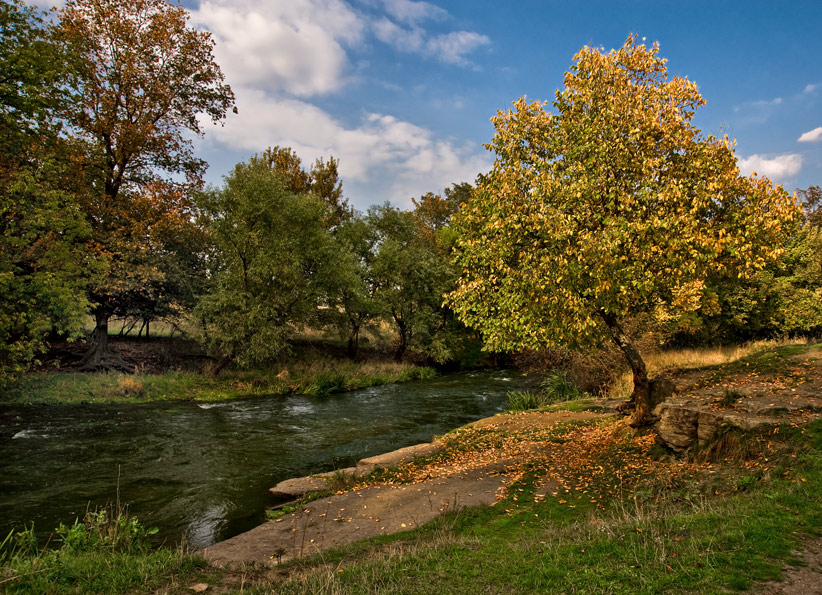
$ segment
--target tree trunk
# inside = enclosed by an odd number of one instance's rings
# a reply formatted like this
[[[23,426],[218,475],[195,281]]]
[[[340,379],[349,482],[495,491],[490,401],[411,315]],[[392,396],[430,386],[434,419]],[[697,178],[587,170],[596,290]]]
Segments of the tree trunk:
[[[394,358],[397,363],[400,363],[407,348],[408,342],[408,334],[406,325],[398,322],[399,338],[399,342]]]
[[[103,359],[108,350],[108,326],[110,315],[104,308],[97,308],[94,313],[95,317],[95,329],[92,338],[90,350],[84,356],[82,362],[83,367],[93,368],[97,368],[101,366]]]
[[[629,411],[632,404],[633,410],[629,423],[633,427],[640,427],[647,424],[650,413],[650,385],[644,360],[628,338],[615,317],[605,312],[600,312],[600,316],[609,328],[613,340],[623,353],[632,371],[634,388],[630,399],[626,405],[624,411]]]
[[[209,373],[215,379],[223,369],[232,361],[233,357],[230,355],[224,355],[210,368]]]
[[[134,372],[133,367],[120,356],[109,351],[108,346],[108,339],[109,321],[111,313],[103,307],[99,307],[94,310],[95,320],[95,328],[92,338],[90,347],[81,360],[81,370],[88,371],[111,370],[117,370],[125,372]]]
[[[347,348],[347,354],[349,359],[354,360],[357,358],[359,346],[359,326],[354,327],[352,324],[352,330],[348,337]]]

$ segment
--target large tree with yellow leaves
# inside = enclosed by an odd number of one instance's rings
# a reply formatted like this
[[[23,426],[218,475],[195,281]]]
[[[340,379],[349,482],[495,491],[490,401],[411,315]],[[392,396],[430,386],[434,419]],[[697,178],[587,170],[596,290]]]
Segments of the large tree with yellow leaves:
[[[690,123],[697,108],[705,103],[695,83],[681,77],[670,77],[657,44],[647,47],[631,35],[619,50],[585,47],[578,53],[550,112],[546,102],[517,100],[512,111],[500,112],[492,119],[497,131],[488,147],[497,154],[493,168],[455,219],[460,236],[455,257],[461,273],[457,288],[448,299],[463,322],[481,330],[490,349],[505,350],[551,346],[586,346],[612,340],[621,348],[634,374],[633,425],[647,421],[651,388],[644,361],[621,327],[625,318],[645,311],[670,320],[703,306],[704,281],[709,274],[746,275],[781,255],[786,225],[799,215],[795,199],[766,179],[740,176],[731,142],[704,135]]]

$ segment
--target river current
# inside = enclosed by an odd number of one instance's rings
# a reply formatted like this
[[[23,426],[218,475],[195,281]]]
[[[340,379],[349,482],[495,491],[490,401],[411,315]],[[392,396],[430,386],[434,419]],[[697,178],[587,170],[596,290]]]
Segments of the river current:
[[[365,457],[430,440],[433,436],[501,410],[517,380],[515,372],[487,371],[447,375],[427,381],[377,387],[326,396],[271,396],[214,403],[180,402],[133,405],[47,406],[0,406],[0,539],[12,528],[18,529],[34,521],[37,532],[44,536],[61,522],[70,523],[88,509],[114,501],[117,495],[145,525],[160,528],[157,539],[168,544],[184,541],[192,548],[200,548],[254,527],[264,521],[265,507],[271,504],[267,489],[284,479],[346,467]]]

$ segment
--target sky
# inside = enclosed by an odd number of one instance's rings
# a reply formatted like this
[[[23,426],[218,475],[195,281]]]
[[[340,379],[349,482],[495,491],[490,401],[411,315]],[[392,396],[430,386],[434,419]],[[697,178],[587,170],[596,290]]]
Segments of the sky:
[[[411,207],[411,198],[461,182],[473,182],[477,174],[490,170],[494,156],[482,146],[494,135],[490,118],[518,98],[552,100],[577,51],[585,45],[619,48],[631,32],[660,44],[660,54],[668,60],[669,73],[696,82],[707,104],[698,110],[693,122],[706,133],[735,139],[741,172],[766,175],[789,190],[822,184],[822,2],[643,0],[617,2],[521,0],[511,3],[471,0],[432,2],[409,0],[183,0],[195,28],[212,32],[215,56],[235,94],[238,114],[229,114],[223,126],[207,126],[205,137],[195,141],[196,150],[210,165],[207,181],[218,186],[235,164],[274,145],[291,147],[307,166],[318,158],[337,157],[345,195],[358,210],[386,201],[403,208]]]

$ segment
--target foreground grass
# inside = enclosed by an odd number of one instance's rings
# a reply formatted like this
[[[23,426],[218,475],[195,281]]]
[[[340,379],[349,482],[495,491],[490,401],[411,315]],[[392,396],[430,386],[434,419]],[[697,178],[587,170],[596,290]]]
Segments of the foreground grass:
[[[203,562],[185,553],[180,549],[152,549],[147,540],[153,530],[147,530],[123,508],[111,506],[104,509],[87,513],[82,522],[78,520],[71,526],[62,525],[55,530],[46,547],[41,548],[36,542],[33,527],[17,533],[12,532],[0,544],[0,592],[35,594],[64,593],[68,594],[150,592],[157,588],[173,586],[177,577],[187,577],[203,566]]]
[[[778,579],[782,562],[796,562],[792,553],[808,537],[819,535],[822,517],[822,423],[816,422],[806,429],[723,441],[730,459],[716,458],[676,462],[647,458],[654,451],[640,437],[595,429],[606,443],[562,484],[543,499],[535,497],[536,487],[550,470],[533,467],[512,487],[509,497],[492,508],[471,510],[447,516],[411,534],[359,544],[286,567],[291,577],[283,582],[270,574],[247,571],[246,585],[256,583],[249,593],[472,593],[480,592],[635,593],[693,592],[716,593],[748,589],[758,581]]]
[[[163,374],[81,373],[35,373],[23,377],[4,393],[2,402],[18,404],[140,403],[177,400],[218,401],[242,397],[285,394],[324,394],[392,383],[404,382],[432,377],[436,374],[433,369],[405,363],[385,362],[356,362],[327,358],[290,363],[274,370],[229,371],[215,379],[195,372],[173,371]]]

